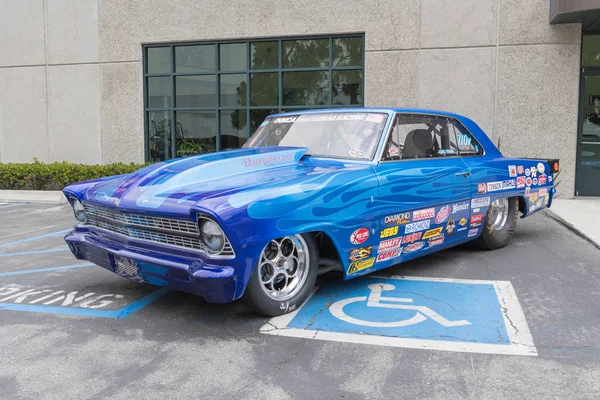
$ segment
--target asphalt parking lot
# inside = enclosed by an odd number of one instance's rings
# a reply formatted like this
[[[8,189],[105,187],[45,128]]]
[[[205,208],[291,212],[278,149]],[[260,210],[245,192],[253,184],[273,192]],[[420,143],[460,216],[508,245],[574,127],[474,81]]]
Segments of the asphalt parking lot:
[[[402,398],[461,399],[549,398],[600,399],[600,251],[543,214],[520,220],[511,245],[498,251],[484,252],[465,245],[385,270],[381,277],[339,283],[336,275],[322,277],[322,287],[288,324],[296,326],[299,337],[269,332],[278,322],[254,315],[242,302],[220,305],[206,303],[198,297],[130,281],[73,258],[62,238],[74,221],[67,205],[0,204],[0,399],[200,398],[322,399],[397,399]],[[378,322],[351,332],[326,309],[340,299],[347,299],[345,313],[367,320],[350,303],[360,307],[369,284],[376,281],[398,287],[408,282],[403,294],[412,298],[392,301],[426,305],[437,310],[404,326],[388,327],[408,314],[395,305],[381,310]],[[499,282],[512,291],[507,295],[487,282]],[[326,307],[319,308],[319,299],[333,295]],[[429,291],[441,293],[431,302]],[[389,279],[400,275],[413,278],[407,280]]]

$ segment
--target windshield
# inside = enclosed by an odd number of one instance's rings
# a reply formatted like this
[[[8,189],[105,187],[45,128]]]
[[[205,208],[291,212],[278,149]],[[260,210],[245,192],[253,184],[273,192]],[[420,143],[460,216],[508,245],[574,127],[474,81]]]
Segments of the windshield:
[[[244,146],[246,148],[269,146],[282,146],[305,147],[309,149],[307,155],[337,158],[364,159],[372,159],[376,150],[387,119],[387,114],[383,113],[345,112],[343,113],[320,113],[300,114],[277,117],[267,118]]]

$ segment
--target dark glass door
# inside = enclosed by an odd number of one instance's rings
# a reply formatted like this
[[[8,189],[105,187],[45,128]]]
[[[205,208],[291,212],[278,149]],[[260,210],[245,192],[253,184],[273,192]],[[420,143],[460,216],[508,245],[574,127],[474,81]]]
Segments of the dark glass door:
[[[580,108],[580,121],[578,143],[576,182],[576,195],[581,196],[600,196],[600,71],[583,71],[582,78]]]

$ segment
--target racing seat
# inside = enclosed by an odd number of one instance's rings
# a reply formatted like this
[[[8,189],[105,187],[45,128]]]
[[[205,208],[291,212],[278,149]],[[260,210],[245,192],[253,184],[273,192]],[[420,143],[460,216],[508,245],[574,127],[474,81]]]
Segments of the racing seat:
[[[439,148],[439,144],[434,139],[430,130],[424,129],[417,129],[408,133],[406,137],[402,154],[402,159],[426,158],[434,156]]]

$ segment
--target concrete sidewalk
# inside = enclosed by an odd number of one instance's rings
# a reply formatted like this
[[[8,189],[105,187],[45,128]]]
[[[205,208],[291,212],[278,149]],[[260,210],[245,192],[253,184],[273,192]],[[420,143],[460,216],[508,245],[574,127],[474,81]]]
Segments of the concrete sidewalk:
[[[576,232],[590,241],[600,248],[600,198],[584,197],[573,199],[557,199],[553,201],[550,208],[546,209],[546,213],[550,216]]]

